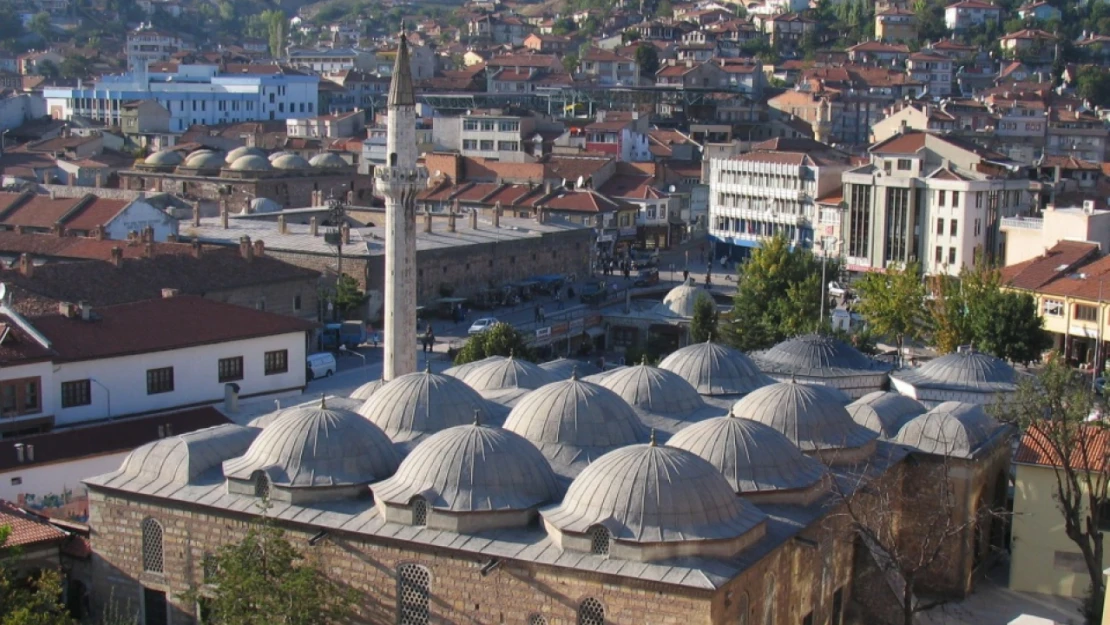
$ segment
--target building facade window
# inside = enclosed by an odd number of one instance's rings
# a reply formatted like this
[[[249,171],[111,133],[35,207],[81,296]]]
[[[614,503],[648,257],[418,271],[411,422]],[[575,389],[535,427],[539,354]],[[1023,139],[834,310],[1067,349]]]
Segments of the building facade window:
[[[936,221],[936,233],[939,237],[939,235],[943,235],[944,231],[944,219],[939,217]]]
[[[528,619],[528,625],[547,625],[547,621],[545,617],[539,614],[531,614]]]
[[[957,251],[955,247],[949,247],[949,258],[948,260],[949,264],[954,266],[956,263],[957,255]]]
[[[411,564],[405,564],[398,567],[397,572],[397,625],[428,625],[430,618],[429,610],[430,596],[430,574],[427,568],[419,565]]]
[[[254,496],[261,499],[269,499],[270,493],[270,481],[268,475],[260,470],[254,472],[252,476]]]
[[[909,159],[897,159],[897,169],[900,171],[910,171],[912,168],[912,161]]]
[[[955,218],[950,221],[950,236],[957,236],[958,230],[958,222]]]
[[[141,522],[142,558],[143,570],[147,572],[164,573],[163,528],[158,521],[148,517]]]
[[[1096,306],[1081,304],[1076,304],[1074,308],[1074,318],[1079,321],[1088,321],[1090,322],[1097,321],[1098,317],[1098,310]]]
[[[224,358],[218,360],[218,379],[220,383],[235,381],[243,379],[243,356]]]
[[[935,246],[935,255],[934,262],[938,264],[943,262],[943,246]]]
[[[62,408],[67,408],[91,404],[91,383],[89,379],[64,382],[61,385],[61,404]]]
[[[605,621],[605,613],[604,608],[600,602],[593,598],[587,598],[579,605],[577,623],[579,625],[604,625]]]
[[[39,377],[8,380],[0,382],[0,417],[12,417],[40,412],[41,410],[40,381]]]
[[[168,604],[167,597],[165,592],[143,587],[143,625],[168,625]]]
[[[147,391],[148,395],[165,393],[174,391],[174,371],[173,367],[166,367],[162,368],[152,369],[146,371],[147,383]]]
[[[946,205],[946,190],[938,190],[938,206],[943,207]]]
[[[288,350],[269,351],[264,353],[264,375],[270,375],[284,373],[288,372]]]
[[[426,526],[427,522],[427,503],[425,499],[421,497],[416,497],[411,502],[412,522],[414,526]]]
[[[1042,308],[1042,312],[1044,316],[1061,317],[1064,313],[1064,306],[1062,301],[1047,299],[1043,301]]]
[[[596,526],[589,529],[587,534],[591,543],[591,553],[597,555],[608,556],[610,552],[611,539],[611,535],[608,529],[602,526]]]

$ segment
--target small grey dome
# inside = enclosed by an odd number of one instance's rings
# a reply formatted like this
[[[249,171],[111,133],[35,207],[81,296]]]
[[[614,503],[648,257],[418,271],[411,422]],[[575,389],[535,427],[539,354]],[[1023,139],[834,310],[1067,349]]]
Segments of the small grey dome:
[[[862,397],[846,407],[848,412],[857,423],[879,434],[880,439],[887,440],[894,438],[903,425],[909,420],[926,412],[925,407],[915,400],[895,392],[876,391]]]
[[[609,375],[604,376],[598,383],[602,386],[614,392],[630,405],[645,411],[672,417],[680,417],[690,414],[706,407],[700,395],[687,381],[670,371],[646,365],[637,365],[616,370]]]
[[[571,484],[561,504],[542,514],[546,523],[564,532],[584,533],[599,525],[608,529],[614,540],[641,543],[714,540],[734,538],[751,530],[767,519],[761,511],[737,497],[724,477],[708,462],[685,450],[648,444],[628,446],[606,454],[585,469]]]
[[[277,202],[268,198],[255,198],[250,201],[249,212],[251,214],[260,214],[278,212],[282,210],[282,206]]]
[[[223,167],[224,163],[224,156],[220,153],[209,150],[199,150],[190,154],[184,161],[184,167],[188,168],[204,170],[217,170]]]
[[[414,497],[423,497],[431,508],[456,512],[498,511],[527,509],[558,499],[560,491],[556,477],[540,451],[522,437],[500,428],[477,425],[464,425],[446,429],[427,438],[412,450],[393,477],[373,487],[375,497],[386,503],[408,505]]]
[[[656,309],[662,314],[688,318],[693,318],[696,304],[699,299],[706,298],[712,302],[713,298],[707,291],[688,282],[671,289],[664,298],[663,302]]]
[[[273,485],[294,488],[333,487],[366,484],[392,475],[400,462],[390,440],[378,427],[352,411],[321,407],[302,407],[288,412],[265,427],[243,456],[224,462],[224,477],[244,481],[252,480],[256,470],[265,473]]]
[[[820,483],[828,471],[821,462],[802,453],[789,439],[768,425],[749,419],[738,418],[730,414],[691,425],[670,439],[668,446],[685,449],[708,461],[722,473],[734,490],[740,495],[806,489]]]
[[[225,424],[158,440],[138,447],[128,455],[117,472],[112,475],[112,484],[123,487],[140,488],[147,485],[162,484],[184,486],[205,471],[219,465],[222,460],[243,454],[259,433],[258,429],[231,424]]]
[[[596,384],[576,379],[546,385],[522,398],[511,411],[505,422],[505,428],[522,436],[537,446],[552,463],[558,472],[572,473],[609,451],[618,447],[647,441],[649,432],[631,407],[613,392]]]
[[[447,369],[442,372],[443,374],[457,378],[461,380],[471,370],[485,364],[505,359],[505,357],[495,355],[476,361],[454,366]]]
[[[271,159],[270,162],[274,169],[283,170],[296,170],[307,169],[310,167],[309,162],[300,156],[293,154],[284,154],[275,159]]]
[[[1015,390],[1018,377],[1016,370],[1002,359],[972,349],[968,349],[939,357],[915,369],[907,369],[893,373],[892,377],[897,381],[923,388],[993,393],[998,392],[1006,392]]]
[[[291,152],[281,151],[277,151],[279,152],[274,152],[267,156],[267,159],[272,163],[278,158],[288,155],[292,154]]]
[[[477,410],[483,422],[497,422],[500,415],[492,412],[493,406],[472,389],[458,379],[425,371],[400,376],[386,383],[361,406],[358,412],[379,427],[396,443],[404,443],[451,427],[472,423]]]
[[[834,337],[818,334],[807,334],[784,341],[762,352],[754,353],[752,357],[762,370],[767,373],[796,374],[801,376],[822,377],[853,376],[863,372],[885,372],[891,369],[891,365],[871,359],[850,345]]]
[[[928,412],[909,420],[901,429],[894,441],[926,453],[956,457],[969,458],[989,439],[1000,425],[986,414],[981,405],[959,402],[943,402]]]
[[[286,414],[300,409],[303,406],[290,406],[285,408],[280,408],[272,412],[261,415],[249,421],[248,426],[252,428],[263,429]]]
[[[379,379],[368,382],[360,386],[353,391],[349,397],[356,400],[363,401],[367,400],[385,384],[384,379]]]
[[[332,152],[326,152],[315,155],[309,160],[309,164],[313,167],[320,168],[345,168],[350,165],[339,155]]]
[[[233,161],[227,168],[232,171],[269,171],[273,168],[265,157],[256,155],[245,155]]]
[[[225,159],[225,163],[229,165],[233,163],[241,157],[251,155],[265,158],[266,156],[265,152],[260,149],[246,146],[240,146],[242,147],[235,148],[228,152]]]
[[[580,378],[590,376],[601,372],[601,369],[590,363],[578,360],[566,358],[560,358],[541,364],[539,366],[553,375],[556,380],[568,380],[576,371]]]
[[[826,450],[862,448],[875,440],[876,434],[853,421],[841,402],[841,396],[836,391],[823,386],[796,383],[792,381],[770,385],[757,390],[735,403],[734,410],[735,415],[763,423],[783,434],[802,451],[809,452]]]
[[[757,368],[750,358],[737,350],[710,342],[693,344],[675,351],[662,361],[658,367],[674,372],[691,384],[702,395],[737,395],[749,393],[773,382]]]
[[[555,381],[549,373],[531,362],[511,357],[500,359],[480,365],[469,370],[460,379],[472,388],[480,392],[488,392],[512,389],[535,389]]]
[[[160,167],[175,167],[181,164],[184,160],[181,154],[177,151],[170,149],[165,149],[153,153],[144,159],[144,164],[149,166]]]

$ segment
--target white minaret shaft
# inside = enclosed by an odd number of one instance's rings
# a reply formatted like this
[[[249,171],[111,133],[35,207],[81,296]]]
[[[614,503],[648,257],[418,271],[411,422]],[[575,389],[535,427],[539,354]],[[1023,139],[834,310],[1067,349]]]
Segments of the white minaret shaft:
[[[384,336],[384,362],[383,379],[387,381],[416,370],[416,241],[415,218],[417,193],[427,185],[427,171],[417,165],[416,128],[416,112],[407,41],[402,31],[388,99],[387,162],[385,166],[376,168],[375,179],[379,192],[385,199],[386,211]]]

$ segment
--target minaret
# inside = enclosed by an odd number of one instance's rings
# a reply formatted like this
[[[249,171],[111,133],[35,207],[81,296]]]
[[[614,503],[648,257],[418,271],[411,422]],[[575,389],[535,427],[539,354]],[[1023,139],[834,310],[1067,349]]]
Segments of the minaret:
[[[426,186],[428,174],[424,168],[417,166],[415,101],[407,41],[402,28],[388,100],[387,165],[375,168],[375,184],[386,205],[385,282],[384,305],[384,362],[383,379],[387,381],[416,371],[416,234],[415,217],[417,193]]]

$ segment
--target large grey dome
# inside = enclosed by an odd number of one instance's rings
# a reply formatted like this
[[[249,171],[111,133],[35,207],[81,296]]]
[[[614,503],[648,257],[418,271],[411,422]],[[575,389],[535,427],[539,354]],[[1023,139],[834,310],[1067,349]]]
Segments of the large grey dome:
[[[540,364],[539,366],[553,375],[556,380],[564,380],[569,379],[577,372],[578,377],[587,377],[601,372],[601,369],[590,363],[578,360],[567,358],[559,358],[548,362]]]
[[[988,441],[1000,425],[986,414],[981,405],[959,402],[943,402],[928,412],[910,420],[901,428],[895,441],[926,453],[965,458],[970,458],[982,445]]]
[[[879,434],[881,439],[886,440],[894,438],[903,425],[909,420],[926,412],[925,407],[915,400],[895,392],[876,391],[860,398],[846,407],[847,411],[857,423]]]
[[[552,463],[556,471],[573,474],[585,465],[615,448],[647,441],[649,432],[632,408],[613,392],[596,384],[576,379],[546,385],[522,398],[511,411],[505,422],[505,428],[522,436],[537,446]]]
[[[225,478],[243,481],[253,480],[256,471],[264,472],[273,485],[293,488],[336,487],[366,484],[390,476],[397,468],[399,459],[390,440],[379,428],[352,411],[321,407],[301,407],[288,412],[265,427],[243,456],[223,462]]]
[[[181,154],[177,151],[170,149],[165,149],[153,153],[145,158],[143,164],[154,167],[174,167],[180,165],[184,160]]]
[[[1014,368],[1001,359],[972,349],[968,349],[939,357],[915,369],[907,369],[893,373],[892,378],[896,381],[922,388],[983,393],[1011,392],[1015,389],[1019,375]]]
[[[841,402],[841,396],[835,390],[817,385],[800,384],[793,381],[775,384],[761,388],[735,403],[734,409],[735,415],[764,423],[783,434],[803,452],[818,452],[828,450],[866,448],[866,453],[870,453],[876,434],[853,421]]]
[[[753,506],[742,501],[717,469],[704,460],[686,450],[649,444],[624,447],[605,455],[586,468],[572,483],[560,505],[543,513],[545,523],[563,532],[585,533],[595,526],[606,527],[614,540],[641,543],[656,543],[678,541],[710,541],[734,538],[748,532],[765,521],[765,515]]]
[[[454,377],[440,375],[425,371],[403,375],[391,380],[374,393],[359,409],[358,413],[379,427],[396,443],[402,443],[455,426],[472,423],[477,410],[483,422],[498,422],[501,415],[493,412],[493,405],[486,401],[475,391]]]
[[[297,170],[308,169],[310,166],[309,162],[300,156],[291,153],[284,154],[274,159],[268,159],[274,169],[283,170]]]
[[[863,373],[876,372],[883,373],[891,369],[890,365],[870,358],[848,344],[836,338],[819,334],[808,334],[786,340],[764,351],[753,354],[752,357],[764,372],[815,377],[829,377],[854,376]]]
[[[560,493],[558,482],[547,461],[536,447],[518,435],[503,429],[473,424],[450,428],[432,435],[416,446],[402,463],[395,476],[373,487],[376,498],[386,503],[408,505],[414,497],[422,497],[431,508],[457,512],[523,510],[556,500]]]
[[[365,401],[385,385],[385,380],[380,378],[379,379],[370,381],[363,384],[354,390],[349,397],[354,400]]]
[[[309,162],[312,167],[323,168],[344,168],[350,166],[340,155],[330,152],[325,152],[312,157]]]
[[[228,165],[228,169],[232,171],[269,171],[273,169],[272,165],[265,157],[256,155],[245,155],[236,159]]]
[[[190,154],[185,160],[183,166],[187,168],[206,170],[217,170],[223,167],[224,163],[224,156],[220,153],[209,150],[199,150]]]
[[[219,465],[224,458],[234,457],[244,453],[259,434],[258,429],[231,424],[224,424],[150,442],[134,449],[125,459],[118,471],[112,475],[113,485],[128,488],[150,487],[157,484],[184,486],[204,472]]]
[[[274,152],[268,155],[267,158],[272,164],[277,158],[284,156],[293,154],[294,153],[283,151],[277,151],[279,152]]]
[[[511,389],[526,389],[533,390],[555,381],[553,376],[538,366],[528,361],[510,357],[497,359],[470,369],[463,375],[459,376],[462,381],[475,390],[481,392],[501,391]]]
[[[602,386],[614,392],[630,405],[645,411],[672,417],[687,416],[706,407],[700,395],[687,381],[671,371],[645,365],[638,365],[619,369],[602,378],[598,383]]]
[[[749,419],[737,418],[731,414],[691,425],[672,437],[668,446],[687,450],[708,461],[722,473],[734,490],[743,495],[807,489],[820,483],[828,473],[826,467],[819,461],[802,453],[789,439],[768,425]]]
[[[688,382],[702,395],[736,395],[745,394],[772,383],[771,379],[764,375],[746,355],[734,349],[713,343],[707,342],[693,344],[675,351],[662,361],[659,366],[677,374]]]
[[[687,318],[693,318],[697,300],[705,298],[712,302],[714,301],[708,291],[689,283],[685,283],[670,290],[664,298],[663,302],[657,307],[658,311],[664,314]]]
[[[230,165],[243,156],[257,156],[265,159],[266,155],[264,151],[260,149],[246,146],[240,146],[229,151],[225,159],[226,164]]]
[[[505,357],[495,355],[476,361],[454,366],[447,369],[442,372],[443,374],[457,378],[461,380],[467,372],[484,364],[506,359]]]

